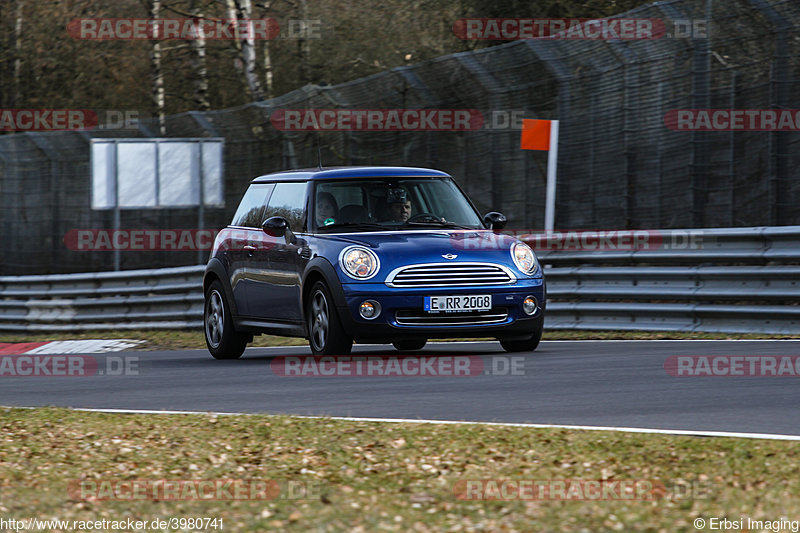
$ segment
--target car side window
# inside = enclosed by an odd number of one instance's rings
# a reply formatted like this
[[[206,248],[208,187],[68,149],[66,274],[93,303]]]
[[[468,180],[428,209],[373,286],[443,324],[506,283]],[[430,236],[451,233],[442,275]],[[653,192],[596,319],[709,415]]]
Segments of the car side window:
[[[263,183],[259,184],[251,184],[245,193],[235,214],[231,223],[232,226],[256,228],[260,228],[265,218],[263,215],[266,203],[275,185],[271,183],[266,184]]]
[[[304,231],[305,221],[305,214],[306,182],[285,182],[276,184],[274,192],[270,198],[264,218],[266,219],[275,216],[280,216],[284,218],[289,222],[290,228],[294,231]]]

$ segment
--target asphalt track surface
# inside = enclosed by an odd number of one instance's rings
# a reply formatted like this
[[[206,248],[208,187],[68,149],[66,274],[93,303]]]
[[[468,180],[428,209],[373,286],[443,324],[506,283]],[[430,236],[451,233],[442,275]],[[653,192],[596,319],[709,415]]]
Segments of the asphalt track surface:
[[[430,344],[418,355],[470,356],[471,365],[479,358],[485,370],[476,376],[284,377],[274,371],[280,356],[309,355],[306,347],[249,348],[241,360],[216,361],[204,350],[111,353],[94,356],[102,369],[109,358],[132,358],[139,366],[138,374],[79,377],[0,377],[0,405],[248,413],[282,413],[286,414],[604,426],[800,435],[800,377],[673,377],[665,369],[665,362],[674,355],[800,355],[800,341],[548,341],[542,342],[537,350],[517,361],[523,366],[510,376],[502,366],[521,354],[505,354],[497,342]],[[391,346],[355,345],[353,355],[399,355]]]

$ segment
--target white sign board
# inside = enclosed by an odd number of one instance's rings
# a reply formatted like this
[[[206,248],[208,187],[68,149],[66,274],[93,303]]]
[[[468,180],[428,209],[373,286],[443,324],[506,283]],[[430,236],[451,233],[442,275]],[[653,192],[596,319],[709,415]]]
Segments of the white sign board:
[[[223,173],[223,140],[202,138],[192,139],[163,138],[159,139],[91,139],[92,209],[111,209],[117,207],[124,209],[169,207],[224,206]]]

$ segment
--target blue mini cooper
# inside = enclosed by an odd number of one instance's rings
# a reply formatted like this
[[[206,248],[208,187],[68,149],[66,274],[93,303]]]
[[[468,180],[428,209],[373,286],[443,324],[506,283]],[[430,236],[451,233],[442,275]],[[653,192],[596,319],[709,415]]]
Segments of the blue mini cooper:
[[[534,251],[518,239],[495,232],[505,227],[506,217],[494,211],[481,218],[475,208],[450,175],[437,170],[403,167],[346,167],[279,172],[255,178],[245,193],[230,225],[217,235],[204,277],[204,328],[208,349],[216,359],[238,359],[255,334],[266,333],[307,338],[315,355],[347,355],[355,342],[391,343],[399,350],[421,350],[429,338],[496,337],[506,351],[533,351],[542,335],[545,301],[545,281]]]

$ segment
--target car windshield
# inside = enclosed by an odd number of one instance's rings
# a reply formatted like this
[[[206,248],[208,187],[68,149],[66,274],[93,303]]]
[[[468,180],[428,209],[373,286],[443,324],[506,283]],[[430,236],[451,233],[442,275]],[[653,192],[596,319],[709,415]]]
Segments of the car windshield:
[[[370,178],[366,179],[319,181],[315,186],[313,213],[313,227],[315,231],[328,232],[407,230],[434,227],[483,229],[481,219],[462,192],[450,178]]]

